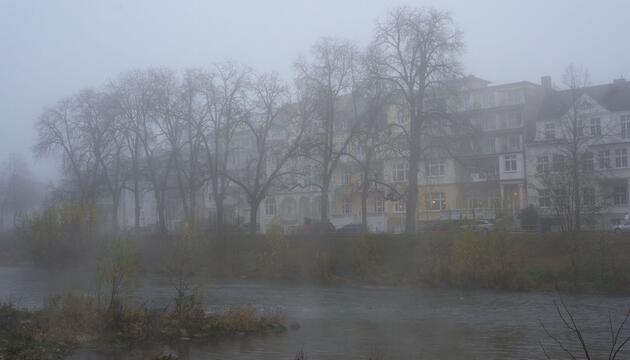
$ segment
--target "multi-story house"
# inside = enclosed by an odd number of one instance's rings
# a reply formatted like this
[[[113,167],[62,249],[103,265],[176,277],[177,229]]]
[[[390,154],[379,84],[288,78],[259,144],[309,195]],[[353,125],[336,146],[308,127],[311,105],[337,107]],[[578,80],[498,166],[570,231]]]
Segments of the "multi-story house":
[[[452,100],[457,118],[460,123],[459,133],[448,133],[443,136],[430,134],[437,146],[426,153],[418,174],[419,194],[418,221],[463,219],[482,219],[495,218],[500,214],[512,216],[527,205],[527,191],[525,142],[532,136],[534,124],[543,93],[543,86],[527,82],[521,82],[491,86],[487,81],[472,76],[460,80],[457,85],[456,98]],[[392,183],[405,183],[407,179],[407,165],[405,159],[390,159],[385,165],[385,178]],[[387,216],[390,230],[401,231],[404,225],[405,199],[389,204]]]
[[[533,136],[533,128],[543,94],[543,86],[528,82],[522,82],[491,86],[487,81],[471,76],[459,81],[455,106],[458,119],[463,124],[468,124],[457,134],[430,135],[431,140],[438,144],[454,143],[458,146],[445,147],[441,146],[429,147],[420,166],[419,176],[418,222],[453,219],[496,218],[498,213],[513,216],[527,205],[527,191],[525,142]],[[370,192],[367,207],[369,228],[374,231],[403,232],[406,208],[403,194],[409,177],[407,160],[390,152],[379,155],[374,164],[375,174],[379,181],[389,185]],[[352,159],[345,158],[339,164],[333,177],[330,196],[330,221],[337,227],[361,221],[361,198],[360,189],[362,178],[358,167]],[[301,224],[304,217],[318,220],[319,197],[317,188],[299,187],[290,192],[274,194],[268,202],[277,204],[283,202],[278,210],[271,204],[270,213],[278,217],[288,228]],[[399,107],[393,105],[388,114],[388,122],[405,127],[409,121]]]
[[[454,158],[458,193],[454,203],[466,218],[476,217],[495,218],[500,211],[504,215],[514,215],[527,205],[527,165],[525,149],[525,143],[532,137],[534,124],[544,92],[543,86],[525,81],[493,86],[477,81],[480,86],[464,90],[461,108],[463,116],[467,117],[475,130],[469,138],[469,145],[464,153],[455,154]],[[543,77],[543,82],[549,80]]]
[[[564,163],[577,152],[581,162],[579,176],[584,178],[581,182],[581,206],[592,204],[591,208],[583,212],[592,212],[593,221],[586,224],[590,227],[607,228],[624,220],[626,214],[630,213],[629,197],[630,165],[627,157],[630,150],[630,83],[621,78],[612,83],[569,90],[557,91],[548,88],[536,122],[535,138],[527,144],[527,176],[529,183],[529,190],[528,202],[538,207],[542,216],[550,220],[557,216],[554,212],[554,189],[549,189],[549,185],[545,183],[545,176],[562,171]],[[572,142],[576,144],[573,154],[565,144]]]

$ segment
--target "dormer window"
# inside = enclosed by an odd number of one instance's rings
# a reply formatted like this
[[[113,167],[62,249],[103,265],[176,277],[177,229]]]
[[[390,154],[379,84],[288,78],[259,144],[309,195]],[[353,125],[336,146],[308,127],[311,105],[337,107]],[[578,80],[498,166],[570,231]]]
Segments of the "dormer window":
[[[590,120],[590,135],[593,136],[601,136],[601,122],[600,118],[593,118],[591,119]]]
[[[576,135],[579,139],[580,138],[584,137],[584,124],[583,120],[577,120],[576,123],[575,127]]]

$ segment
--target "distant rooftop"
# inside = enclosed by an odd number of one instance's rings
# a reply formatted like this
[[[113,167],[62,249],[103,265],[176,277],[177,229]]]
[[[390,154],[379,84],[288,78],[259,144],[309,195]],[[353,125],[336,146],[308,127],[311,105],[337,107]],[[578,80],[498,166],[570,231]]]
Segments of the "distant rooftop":
[[[544,98],[539,114],[539,118],[544,119],[553,119],[558,118],[564,115],[572,105],[572,99],[576,99],[586,94],[595,100],[600,105],[611,112],[626,111],[630,111],[630,83],[624,79],[617,79],[611,83],[599,85],[591,86],[575,90],[575,94],[570,90],[552,90]]]

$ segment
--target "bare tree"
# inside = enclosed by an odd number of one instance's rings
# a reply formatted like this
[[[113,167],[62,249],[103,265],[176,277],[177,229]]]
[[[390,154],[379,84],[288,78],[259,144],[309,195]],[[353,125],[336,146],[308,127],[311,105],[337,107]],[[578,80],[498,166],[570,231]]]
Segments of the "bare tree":
[[[85,140],[85,135],[82,131],[83,127],[76,96],[61,99],[55,106],[44,110],[39,119],[37,125],[38,134],[35,152],[40,157],[52,152],[61,155],[63,167],[70,181],[72,191],[78,200],[92,206],[97,196],[99,162],[95,157]]]
[[[385,70],[384,74],[375,73],[394,85],[404,102],[404,107],[409,118],[409,126],[406,130],[409,156],[409,165],[406,207],[405,229],[407,233],[415,233],[417,225],[418,179],[419,164],[422,155],[421,140],[426,127],[430,126],[425,108],[425,97],[431,88],[458,74],[460,65],[459,56],[463,46],[461,32],[456,29],[449,14],[432,8],[416,8],[400,7],[391,10],[384,20],[378,22],[371,52],[374,54],[374,63]]]
[[[174,180],[181,202],[185,220],[192,226],[196,220],[196,198],[197,192],[203,184],[196,173],[201,170],[199,157],[201,145],[199,133],[196,124],[192,118],[198,116],[199,107],[196,101],[200,94],[200,86],[193,82],[197,81],[190,71],[184,83],[180,84],[174,71],[160,72],[159,81],[155,82],[153,87],[154,97],[154,108],[155,112],[154,121],[158,133],[163,136],[166,147],[165,151],[170,155],[173,180],[167,177],[168,188]]]
[[[392,100],[392,90],[389,83],[370,72],[374,70],[370,56],[362,56],[362,61],[355,68],[353,75],[353,88],[352,97],[356,128],[355,135],[344,155],[351,158],[359,168],[361,175],[360,189],[361,193],[361,220],[364,234],[367,230],[367,202],[372,189],[376,189],[380,182],[379,175],[382,171],[382,164],[383,156],[389,152],[389,146],[393,140],[391,128],[387,123],[387,112]],[[383,196],[378,192],[373,192],[375,196]]]
[[[260,204],[276,181],[283,177],[294,173],[285,167],[288,161],[296,156],[300,148],[304,132],[304,119],[295,113],[289,104],[289,94],[286,84],[275,74],[261,74],[253,83],[252,87],[253,99],[253,108],[248,116],[243,121],[244,130],[234,138],[240,143],[233,149],[235,153],[243,151],[244,157],[236,167],[228,168],[226,177],[242,189],[246,196],[250,209],[249,227],[253,234],[257,229],[257,215]]]
[[[342,99],[352,91],[352,72],[357,60],[357,52],[354,44],[350,41],[331,38],[322,38],[312,47],[310,62],[303,58],[297,59],[296,68],[298,73],[296,83],[313,103],[316,110],[316,116],[310,128],[309,139],[310,148],[306,151],[305,155],[317,162],[320,174],[320,184],[313,184],[321,189],[321,221],[326,222],[329,218],[329,193],[332,177],[341,157],[345,151],[353,136],[353,124],[339,115],[341,107],[348,106],[349,99]]]
[[[198,123],[198,131],[202,139],[208,165],[212,198],[216,207],[216,228],[220,233],[225,221],[224,204],[228,182],[226,175],[233,137],[245,113],[245,93],[250,80],[250,69],[242,65],[232,62],[217,63],[208,76],[204,92],[206,98],[207,116]]]
[[[588,360],[593,359],[593,354],[589,348],[584,336],[583,331],[578,325],[573,313],[569,308],[560,294],[559,301],[554,301],[555,310],[563,325],[567,329],[577,342],[579,350],[575,350],[565,344],[558,336],[553,334],[545,325],[541,320],[540,323],[543,330],[549,339],[567,356],[572,359],[577,359],[579,354]],[[630,316],[630,309],[628,309],[619,325],[618,325],[615,330],[612,317],[610,312],[608,318],[611,342],[608,354],[608,360],[615,360],[620,354],[630,340],[630,336],[624,335],[624,328]],[[541,341],[540,346],[546,359],[551,359],[547,348]]]
[[[590,146],[595,144],[608,135],[609,130],[600,126],[587,127],[585,121],[595,106],[584,94],[589,84],[589,75],[587,71],[571,64],[566,68],[562,80],[567,89],[559,93],[554,98],[565,112],[559,119],[553,119],[553,134],[546,133],[541,129],[543,141],[548,143],[553,152],[550,166],[544,165],[539,166],[536,182],[533,186],[550,200],[550,207],[555,215],[560,221],[562,230],[570,232],[580,230],[586,221],[591,220],[595,216],[602,204],[595,195],[600,172],[606,169],[596,169],[594,155]]]
[[[108,94],[89,90],[77,94],[77,103],[80,120],[80,129],[84,136],[85,146],[92,154],[98,165],[99,191],[102,187],[112,200],[111,216],[113,229],[118,230],[118,214],[122,191],[126,183],[127,172],[125,168],[127,160],[120,121],[119,112],[111,98]]]
[[[166,199],[169,182],[169,177],[172,171],[175,153],[171,151],[165,134],[160,128],[161,110],[158,104],[160,97],[156,90],[171,80],[171,71],[167,69],[151,69],[135,80],[140,84],[136,84],[147,94],[148,106],[142,108],[137,117],[135,123],[131,124],[140,144],[143,154],[145,175],[151,186],[155,201],[159,230],[163,233],[167,233],[166,214]]]
[[[134,227],[138,230],[140,226],[141,208],[141,195],[143,191],[142,185],[143,179],[142,165],[143,159],[143,151],[140,127],[141,122],[147,115],[149,111],[150,101],[150,91],[146,77],[146,73],[139,70],[135,70],[122,75],[116,80],[110,83],[108,90],[118,110],[120,133],[121,138],[124,142],[130,161],[129,171],[130,189],[132,191],[134,199]]]
[[[204,151],[203,134],[199,130],[198,124],[206,119],[208,109],[204,92],[204,87],[206,76],[201,70],[189,69],[185,73],[178,95],[176,111],[179,121],[181,141],[178,159],[176,163],[177,180],[180,196],[186,219],[190,225],[194,228],[197,222],[198,196],[208,179],[208,173],[207,163],[202,156]]]

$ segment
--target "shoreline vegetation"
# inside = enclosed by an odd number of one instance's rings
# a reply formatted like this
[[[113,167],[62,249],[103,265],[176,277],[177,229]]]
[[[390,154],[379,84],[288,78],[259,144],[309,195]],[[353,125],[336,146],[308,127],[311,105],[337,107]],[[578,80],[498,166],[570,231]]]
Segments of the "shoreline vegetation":
[[[253,235],[233,230],[221,234],[184,229],[175,235],[164,236],[148,233],[118,231],[115,235],[93,229],[78,231],[86,228],[79,217],[73,216],[72,208],[61,213],[32,218],[19,227],[13,236],[0,242],[1,258],[30,262],[34,266],[52,270],[62,268],[86,268],[85,275],[94,279],[96,285],[92,296],[71,294],[49,299],[41,309],[30,311],[7,304],[0,307],[0,359],[60,359],[71,350],[80,347],[119,344],[138,346],[144,343],[167,344],[180,341],[204,341],[248,334],[255,335],[286,330],[286,321],[279,311],[259,313],[254,308],[234,308],[219,314],[206,314],[201,305],[210,283],[220,281],[278,282],[333,286],[363,285],[489,289],[516,291],[555,291],[581,293],[630,294],[630,240],[623,234],[596,232],[554,233],[514,233],[502,231],[478,232],[470,231],[428,232],[412,236],[385,234],[312,236],[284,234],[279,226],[270,228],[266,235]],[[125,301],[141,278],[157,276],[172,288],[175,295],[170,307],[159,309]]]
[[[74,225],[35,219],[16,231],[16,235],[0,239],[0,259],[12,259],[3,263],[28,263],[35,267],[54,268],[88,267],[94,270],[100,298],[111,289],[115,296],[140,276],[155,275],[165,279],[182,296],[190,296],[211,281],[231,282],[245,279],[253,282],[323,285],[362,285],[471,288],[519,291],[557,291],[580,293],[630,294],[630,239],[627,235],[607,232],[544,233],[517,233],[501,231],[479,232],[470,231],[428,232],[415,235],[380,234],[312,236],[283,234],[281,230],[270,228],[265,236],[226,230],[221,237],[212,232],[183,230],[178,234],[165,236],[131,231],[83,237],[70,229]]]
[[[147,344],[174,344],[178,342],[207,342],[222,338],[282,332],[286,330],[286,320],[279,310],[260,312],[252,307],[233,307],[221,313],[211,314],[206,313],[198,306],[191,307],[181,314],[174,309],[150,309],[143,305],[118,306],[114,309],[105,309],[97,307],[97,301],[91,296],[69,294],[49,299],[42,308],[35,310],[20,309],[11,304],[0,304],[0,359],[41,360],[51,360],[62,359],[71,351],[80,347],[108,348],[115,347],[132,347]],[[175,359],[172,355],[155,354],[154,359]]]

